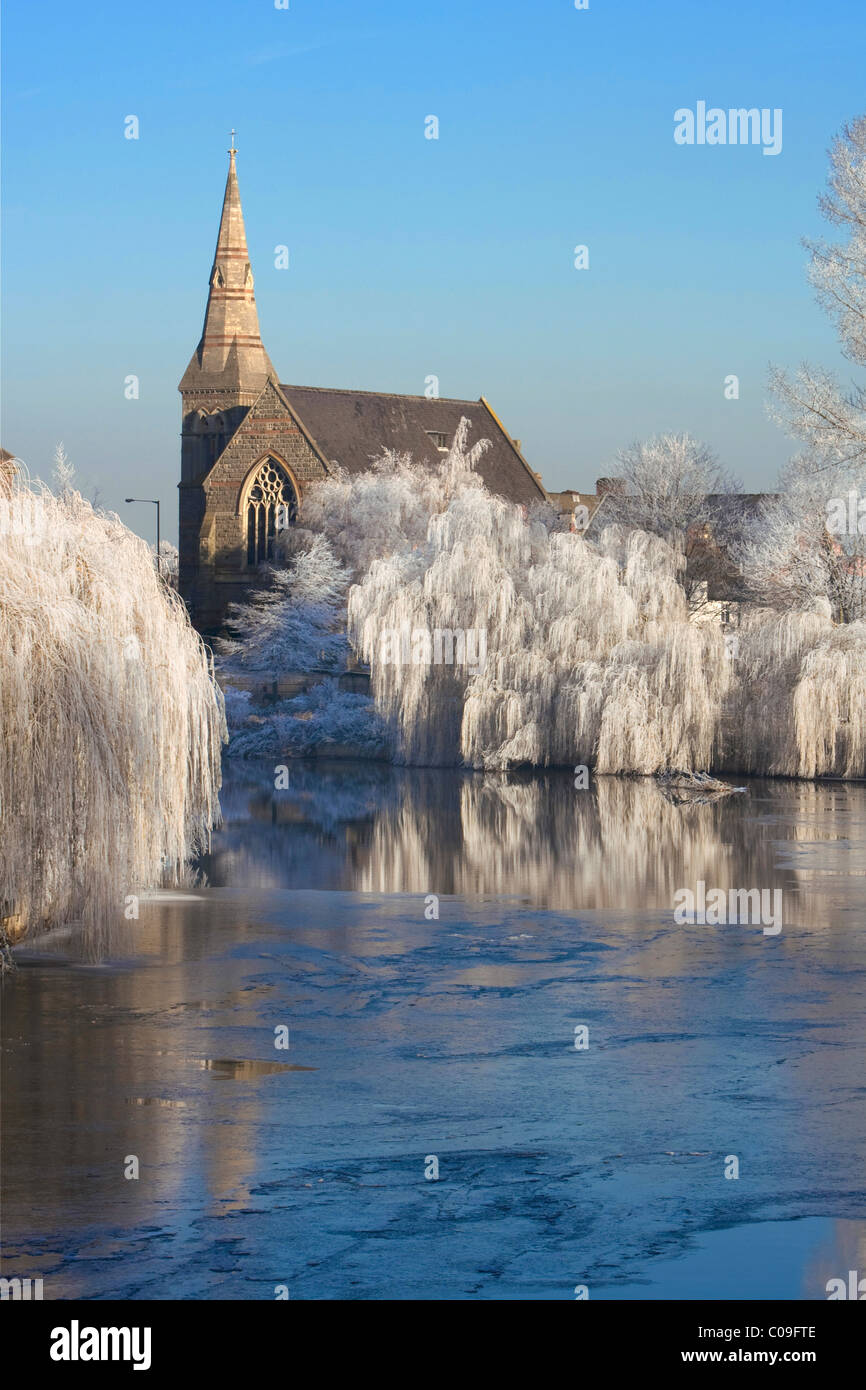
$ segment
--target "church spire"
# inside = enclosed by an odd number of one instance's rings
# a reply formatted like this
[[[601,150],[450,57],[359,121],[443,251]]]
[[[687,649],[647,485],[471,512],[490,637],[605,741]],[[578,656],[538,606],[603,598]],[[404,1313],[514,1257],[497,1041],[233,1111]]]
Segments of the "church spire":
[[[181,391],[203,389],[231,389],[246,394],[257,394],[275,373],[261,339],[236,170],[236,152],[233,130],[229,166],[203,329],[200,341],[180,385]]]

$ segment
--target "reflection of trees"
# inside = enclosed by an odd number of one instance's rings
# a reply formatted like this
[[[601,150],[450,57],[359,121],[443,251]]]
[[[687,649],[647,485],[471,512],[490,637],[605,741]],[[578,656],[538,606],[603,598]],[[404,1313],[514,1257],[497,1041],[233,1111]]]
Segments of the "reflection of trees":
[[[850,819],[864,802],[864,789],[846,784],[752,781],[749,794],[702,805],[671,805],[651,779],[596,778],[589,789],[576,791],[570,775],[558,772],[513,778],[435,769],[402,769],[379,764],[312,765],[291,763],[291,788],[275,793],[271,766],[258,773],[246,763],[223,791],[226,822],[209,865],[211,883],[237,886],[336,887],[362,891],[522,896],[538,906],[555,909],[663,910],[672,907],[675,892],[702,879],[710,886],[783,888],[786,920],[792,923],[827,919],[827,878],[822,879],[820,907],[810,888],[813,869],[807,850],[808,841],[847,841]],[[856,871],[850,853],[843,871]]]
[[[21,971],[3,1000],[8,1057],[4,1215],[16,1238],[40,1238],[43,1252],[86,1240],[81,1262],[65,1257],[66,1273],[28,1255],[20,1274],[44,1273],[47,1297],[80,1291],[80,1280],[113,1278],[99,1269],[100,1250],[155,1268],[153,1241],[195,1216],[268,1207],[259,1179],[285,1177],[284,1159],[272,1147],[292,1111],[275,1120],[255,1060],[275,1059],[265,1025],[289,1016],[339,1020],[339,1076],[356,1074],[390,1100],[399,1057],[482,1050],[490,1066],[457,1070],[455,1132],[470,1112],[498,1125],[505,1103],[542,1131],[550,1116],[578,1104],[615,1154],[629,1142],[665,1151],[682,1145],[663,1130],[690,1125],[689,1148],[709,1149],[740,1115],[750,1144],[777,1164],[758,1191],[796,1214],[856,1210],[862,1149],[861,1052],[856,1043],[859,937],[844,930],[859,908],[850,875],[866,871],[862,841],[866,788],[839,784],[752,782],[749,795],[703,806],[673,807],[648,780],[601,779],[579,792],[566,774],[511,778],[367,765],[291,765],[289,790],[274,792],[272,765],[232,769],[222,797],[226,820],[206,869],[213,884],[232,890],[148,905],[140,922],[121,924],[140,959],[101,970],[55,965]],[[447,922],[422,922],[420,904],[390,904],[376,940],[351,901],[340,914],[329,897],[304,937],[306,907],[254,895],[256,885],[517,897],[555,910],[669,911],[674,891],[701,878],[718,886],[782,886],[787,920],[823,930],[821,943],[795,935],[745,953],[706,953],[705,938],[628,923],[628,950],[611,959],[612,973],[584,993],[571,920],[550,916],[544,952],[495,940],[476,952],[449,940]],[[527,1108],[512,1060],[525,1049],[534,1080],[551,1016],[567,998],[602,1011],[623,1046],[616,1113],[606,1121],[610,1072],[583,1070],[576,1093],[553,1064],[547,1072],[550,1110]],[[819,1298],[827,1279],[866,1269],[866,1251],[853,1223],[840,1222],[837,1243],[817,1253],[807,1272],[804,1295]],[[285,957],[289,971],[262,964],[262,907],[300,947],[316,946],[315,982],[308,988],[304,953]],[[466,1000],[483,985],[530,990],[550,980],[551,995],[527,993],[503,1014]],[[646,1232],[671,1229],[680,1178],[670,1177],[662,1204],[648,1210]],[[670,1052],[644,1040],[687,1019],[695,1036]],[[139,1182],[123,1180],[123,1157],[135,1153],[143,1163]],[[645,1108],[648,1087],[658,1086],[660,1123]],[[201,1286],[214,1288],[211,1256],[201,1262]],[[375,1206],[361,1216],[371,1230],[382,1209]],[[497,908],[478,911],[486,929]],[[320,1063],[312,1052],[285,1060]],[[316,1248],[300,1217],[301,1239]],[[832,869],[846,876],[836,893]]]
[[[290,787],[276,791],[274,765],[246,760],[228,763],[221,798],[224,827],[214,838],[213,852],[202,861],[203,872],[211,886],[347,888],[357,887],[353,867],[356,851],[362,847],[376,814],[397,795],[397,774],[389,765],[376,763],[330,765],[293,760],[288,764]]]
[[[858,1280],[866,1277],[866,1221],[853,1219],[836,1221],[832,1224],[832,1234],[815,1252],[804,1270],[803,1296],[812,1299],[827,1299],[826,1287],[829,1280],[842,1278],[846,1285],[846,1292],[850,1292],[849,1286],[849,1271],[856,1271]]]
[[[9,1053],[20,1038],[27,1046],[10,1058],[4,1096],[4,1214],[8,1231],[40,1237],[50,1253],[54,1234],[71,1226],[124,1227],[163,1222],[191,1201],[198,1207],[206,1197],[225,1210],[245,1203],[254,1160],[259,1098],[255,1089],[211,1075],[203,1068],[209,1054],[222,1055],[225,1023],[252,1022],[267,987],[244,988],[244,963],[222,960],[220,950],[256,935],[234,906],[185,900],[148,906],[126,947],[141,956],[134,968],[82,969],[71,964],[23,969],[4,999],[4,1029]],[[64,1283],[45,1263],[46,1298],[62,1296]],[[138,1156],[141,1176],[135,1181],[123,1177],[126,1155]],[[23,1272],[43,1272],[36,1251]],[[196,929],[196,912],[207,912],[207,932]]]

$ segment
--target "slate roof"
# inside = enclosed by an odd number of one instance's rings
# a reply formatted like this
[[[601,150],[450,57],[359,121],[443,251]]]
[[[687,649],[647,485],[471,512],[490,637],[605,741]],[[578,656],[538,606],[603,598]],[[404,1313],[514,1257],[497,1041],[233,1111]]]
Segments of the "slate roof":
[[[280,388],[327,461],[337,463],[351,473],[365,471],[385,448],[410,453],[414,460],[436,466],[444,456],[430,436],[432,431],[445,437],[449,447],[462,415],[470,421],[469,446],[486,437],[491,443],[476,469],[490,491],[514,502],[526,504],[546,499],[545,490],[483,396],[479,401],[471,401],[281,384]]]

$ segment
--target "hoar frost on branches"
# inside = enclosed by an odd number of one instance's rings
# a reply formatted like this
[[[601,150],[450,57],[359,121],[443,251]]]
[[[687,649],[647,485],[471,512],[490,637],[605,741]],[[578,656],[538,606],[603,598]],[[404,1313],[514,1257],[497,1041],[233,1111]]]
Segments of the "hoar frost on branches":
[[[524,510],[485,491],[464,451],[465,431],[461,431],[443,474],[443,508],[430,518],[425,543],[374,561],[349,596],[349,635],[370,665],[377,704],[393,729],[398,760],[418,764],[462,763],[475,768],[506,768],[516,764],[587,763],[604,772],[654,772],[665,766],[707,766],[712,756],[715,708],[730,679],[719,633],[689,624],[675,553],[657,536],[608,528],[597,547],[558,528],[550,509]],[[384,631],[465,630],[486,631],[486,662],[476,674],[457,665],[377,662],[377,647]]]
[[[481,449],[467,450],[465,421],[444,464],[434,472],[387,453],[369,473],[328,480],[311,489],[303,518],[327,543],[315,564],[327,556],[334,587],[320,576],[318,592],[330,594],[332,603],[300,647],[310,655],[326,630],[343,631],[359,656],[370,664],[375,710],[359,695],[350,714],[332,680],[254,722],[242,722],[233,739],[238,752],[311,751],[333,718],[342,738],[412,765],[462,765],[474,768],[585,764],[602,773],[650,774],[674,768],[810,776],[864,776],[865,643],[858,624],[841,632],[826,610],[783,616],[759,610],[739,632],[739,655],[732,661],[719,626],[689,621],[689,604],[681,582],[682,554],[657,535],[611,525],[595,543],[563,529],[556,512],[543,504],[528,510],[489,494],[474,469]],[[480,667],[429,658],[431,632],[484,632],[486,657]],[[293,601],[307,613],[308,595],[302,575],[294,599],[288,582],[271,614],[277,628]],[[382,661],[384,635],[406,633],[410,659]],[[314,553],[308,529],[287,542],[296,556]],[[291,642],[283,656],[297,670]],[[258,657],[254,632],[249,659]]]
[[[770,500],[739,546],[737,558],[754,594],[776,607],[807,608],[815,597],[828,600],[834,617],[843,623],[866,620],[866,385],[861,381],[844,390],[829,372],[803,364],[793,376],[777,368],[771,373],[775,420],[805,447],[781,473],[777,497]],[[825,218],[842,233],[839,242],[806,241],[810,256],[809,277],[819,301],[837,327],[845,356],[860,367],[866,366],[866,115],[846,125],[831,149],[828,188],[818,201]]]
[[[731,515],[726,499],[741,488],[738,480],[724,468],[707,445],[687,434],[666,433],[632,445],[618,453],[615,466],[625,495],[631,527],[658,535],[680,556],[679,581],[685,593],[690,616],[705,612],[708,602],[708,585],[725,577],[728,564],[725,554]],[[707,543],[711,533],[714,541]]]
[[[376,704],[393,731],[396,759],[413,764],[461,764],[475,768],[587,764],[600,773],[652,774],[666,769],[721,770],[809,777],[866,775],[866,631],[861,623],[841,629],[827,611],[784,615],[757,612],[741,631],[735,660],[718,625],[690,622],[687,598],[679,580],[682,557],[657,535],[612,526],[594,544],[560,528],[543,507],[532,513],[488,494],[460,454],[459,442],[448,469],[448,495],[429,521],[426,542],[376,560],[349,593],[349,636],[371,667]],[[377,662],[377,646],[385,630],[429,631],[442,628],[486,630],[486,660],[480,672],[456,665]]]
[[[247,603],[233,606],[228,615],[228,627],[233,634],[219,643],[221,664],[228,672],[277,674],[287,670],[310,670],[335,671],[343,668],[349,651],[341,618],[350,576],[347,568],[341,564],[326,536],[294,527],[280,533],[284,566],[273,566],[268,573],[266,586],[256,591]]]
[[[266,584],[244,604],[233,605],[228,616],[229,636],[218,642],[219,671],[226,684],[226,709],[231,736],[229,750],[232,756],[311,755],[324,745],[350,746],[360,753],[381,755],[387,742],[386,731],[368,696],[340,689],[335,676],[345,668],[350,652],[344,615],[351,572],[328,537],[307,527],[289,527],[278,535],[278,561],[265,575]],[[238,678],[264,677],[274,684],[284,673],[311,674],[317,682],[292,698],[273,701],[264,712],[249,689],[238,688]]]
[[[810,254],[809,277],[819,301],[837,327],[845,355],[860,366],[866,366],[866,115],[846,124],[831,148],[827,191],[819,197],[820,210],[829,223],[841,230],[842,240],[834,244],[821,240],[804,242]],[[816,463],[866,466],[866,386],[858,382],[846,394],[829,374],[803,366],[793,380],[781,372],[774,373],[781,419],[791,434],[803,440]]]
[[[113,515],[99,513],[76,492],[61,458],[58,496],[43,488],[18,487],[0,503],[0,880],[0,914],[17,932],[43,930],[71,920],[82,921],[94,940],[114,922],[123,921],[127,900],[166,881],[179,882],[188,861],[206,846],[219,813],[220,751],[225,732],[222,701],[205,648],[175,593],[158,579],[150,549]]]

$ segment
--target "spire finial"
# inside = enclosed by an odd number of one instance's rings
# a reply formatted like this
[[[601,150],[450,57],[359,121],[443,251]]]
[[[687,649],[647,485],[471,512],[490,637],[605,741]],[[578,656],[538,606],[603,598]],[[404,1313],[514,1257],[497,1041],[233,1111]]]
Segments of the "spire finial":
[[[234,128],[231,131],[231,144],[229,152],[231,156],[232,155],[236,154],[235,143],[235,136],[236,132]]]

